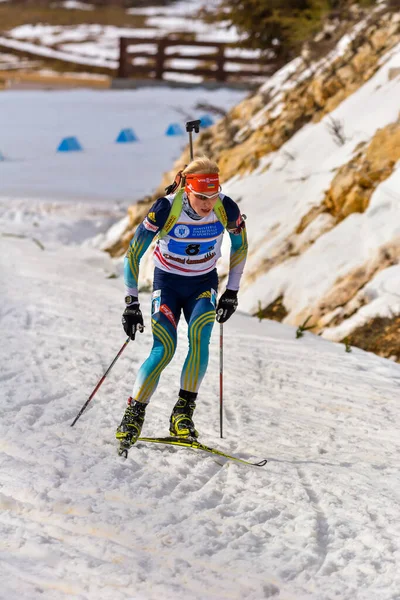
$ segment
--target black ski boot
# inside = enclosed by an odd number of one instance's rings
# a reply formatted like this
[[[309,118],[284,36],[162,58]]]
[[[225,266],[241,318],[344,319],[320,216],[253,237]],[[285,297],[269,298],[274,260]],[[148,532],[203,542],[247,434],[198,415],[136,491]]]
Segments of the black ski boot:
[[[131,397],[128,400],[128,404],[121,422],[116,432],[116,437],[124,448],[129,448],[136,442],[140,435],[143,424],[144,423],[146,404],[137,401],[133,401]]]
[[[195,428],[192,418],[196,405],[197,393],[185,391],[181,389],[179,393],[179,398],[173,409],[170,419],[170,435],[172,436],[184,438],[198,438],[198,433]]]

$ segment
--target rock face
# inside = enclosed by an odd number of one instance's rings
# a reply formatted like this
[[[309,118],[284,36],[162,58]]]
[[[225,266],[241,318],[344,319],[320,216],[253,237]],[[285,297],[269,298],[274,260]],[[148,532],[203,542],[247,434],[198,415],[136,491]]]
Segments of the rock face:
[[[325,209],[339,221],[356,212],[364,212],[368,206],[371,195],[378,185],[390,176],[397,162],[400,158],[400,114],[396,123],[391,123],[386,127],[377,131],[371,142],[367,145],[360,148],[356,155],[345,165],[338,170],[324,199]]]
[[[375,10],[359,24],[347,40],[321,59],[310,62],[303,57],[297,58],[265,83],[257,92],[233,108],[222,120],[199,135],[195,141],[195,154],[207,154],[219,163],[222,182],[266,172],[277,152],[306,125],[319,122],[372,78],[400,41],[400,15],[381,8]],[[293,259],[302,255],[321,237],[353,216],[367,212],[373,192],[392,175],[400,158],[400,113],[398,119],[379,129],[365,142],[359,143],[346,162],[332,169],[332,175],[322,197],[318,202],[311,203],[308,212],[301,214],[296,229],[279,236],[279,244],[266,256],[246,267],[246,286],[250,286],[280,265],[290,265]],[[261,318],[269,318],[299,325],[312,313],[315,334],[338,326],[369,300],[362,295],[363,287],[382,270],[400,262],[400,236],[378,246],[365,263],[338,274],[330,287],[319,300],[294,313],[282,285],[277,285],[276,294],[251,311]],[[352,332],[349,342],[400,361],[398,342],[399,316],[375,318]],[[153,196],[129,208],[129,226],[119,241],[107,250],[114,256],[120,256],[125,252],[136,227],[146,214]],[[338,147],[346,145],[352,135],[341,122],[330,117],[326,118],[330,136]],[[165,175],[155,195],[161,195],[185,162],[187,151]],[[400,68],[390,68],[388,79],[394,82],[400,77]],[[282,151],[288,163],[295,159],[288,151]]]
[[[353,93],[374,74],[379,65],[380,58],[400,41],[400,31],[398,15],[387,14],[375,15],[354,38],[342,55],[335,57],[334,52],[310,66],[300,59],[294,74],[277,89],[269,90],[267,84],[254,96],[236,106],[224,120],[216,124],[213,129],[200,136],[195,146],[197,153],[211,155],[220,164],[222,180],[227,180],[236,175],[251,172],[258,166],[260,159],[270,152],[276,151],[302,127],[310,121],[316,122],[335,108],[346,98]],[[292,84],[295,79],[298,83]]]

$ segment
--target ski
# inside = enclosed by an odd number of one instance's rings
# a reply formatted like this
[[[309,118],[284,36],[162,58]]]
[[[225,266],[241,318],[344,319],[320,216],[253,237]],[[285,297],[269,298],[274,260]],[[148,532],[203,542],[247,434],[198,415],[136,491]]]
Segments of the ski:
[[[223,452],[217,449],[205,445],[192,438],[179,438],[170,436],[172,437],[140,437],[137,442],[143,442],[154,443],[186,447],[202,451],[229,459],[230,460],[252,466],[262,467],[267,464],[267,459],[257,462],[252,462]],[[127,450],[126,455],[127,457]]]

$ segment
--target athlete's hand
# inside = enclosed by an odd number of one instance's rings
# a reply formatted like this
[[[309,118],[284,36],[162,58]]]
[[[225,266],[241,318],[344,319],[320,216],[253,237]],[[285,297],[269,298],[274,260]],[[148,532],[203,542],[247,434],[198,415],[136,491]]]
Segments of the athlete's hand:
[[[122,317],[122,323],[125,333],[129,336],[131,340],[134,340],[135,338],[136,331],[143,332],[144,328],[143,316],[141,311],[139,302],[137,301],[125,307]]]
[[[238,305],[237,295],[237,291],[227,289],[222,295],[219,300],[216,311],[216,320],[220,323],[225,323],[233,314],[235,312]]]

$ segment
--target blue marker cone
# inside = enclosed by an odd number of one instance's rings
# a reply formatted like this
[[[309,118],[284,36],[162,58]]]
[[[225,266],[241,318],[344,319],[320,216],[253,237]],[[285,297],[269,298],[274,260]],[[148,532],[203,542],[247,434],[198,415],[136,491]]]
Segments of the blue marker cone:
[[[180,125],[176,123],[171,123],[168,127],[165,133],[165,135],[170,136],[177,136],[184,135],[184,131]]]
[[[116,143],[131,143],[137,141],[138,141],[138,139],[132,128],[127,128],[121,130],[116,140]]]
[[[211,116],[210,116],[206,114],[200,117],[201,124],[201,127],[206,128],[214,124],[214,122]]]
[[[67,137],[62,140],[57,149],[57,152],[83,151],[83,149],[77,138],[74,136],[70,137]]]

